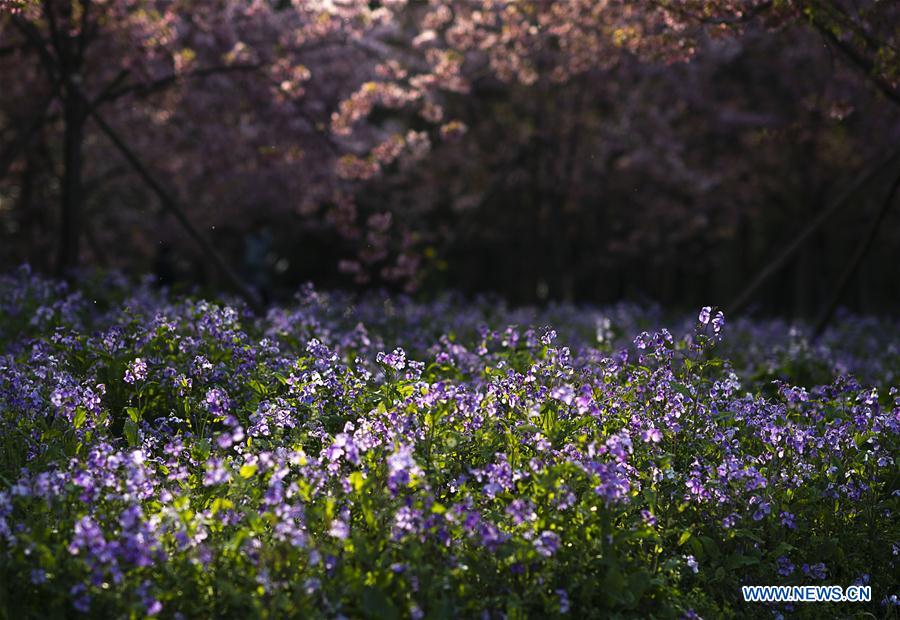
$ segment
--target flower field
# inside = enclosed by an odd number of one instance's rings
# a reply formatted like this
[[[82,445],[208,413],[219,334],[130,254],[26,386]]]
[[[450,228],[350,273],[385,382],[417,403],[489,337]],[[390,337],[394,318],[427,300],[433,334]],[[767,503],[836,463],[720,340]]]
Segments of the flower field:
[[[86,281],[76,291],[23,270],[0,278],[0,618],[98,617],[249,618],[839,617],[896,617],[900,555],[898,447],[900,441],[900,323],[847,316],[815,342],[804,329],[776,321],[726,321],[714,308],[684,318],[638,307],[514,309],[486,300],[467,303],[451,298],[425,304],[388,296],[353,297],[302,289],[293,302],[255,318],[240,303],[174,297],[110,277]],[[872,602],[805,605],[743,603],[740,592],[745,584],[871,584]]]

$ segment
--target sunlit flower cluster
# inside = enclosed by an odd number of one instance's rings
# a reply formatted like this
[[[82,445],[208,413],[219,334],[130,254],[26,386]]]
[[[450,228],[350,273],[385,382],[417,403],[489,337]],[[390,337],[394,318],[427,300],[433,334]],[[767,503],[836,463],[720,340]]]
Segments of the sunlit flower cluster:
[[[872,613],[884,615],[896,604],[898,562],[896,470],[900,396],[895,388],[897,324],[850,319],[815,346],[778,323],[728,322],[714,307],[668,323],[675,329],[662,329],[659,311],[620,306],[603,310],[560,306],[538,312],[447,300],[420,305],[401,297],[346,297],[303,288],[292,303],[256,318],[240,306],[167,296],[158,290],[107,278],[73,290],[23,270],[0,279],[3,318],[0,328],[0,602],[47,613],[142,617],[283,616],[510,617],[512,609],[529,616],[718,617],[743,613],[736,594],[742,584],[873,583]]]

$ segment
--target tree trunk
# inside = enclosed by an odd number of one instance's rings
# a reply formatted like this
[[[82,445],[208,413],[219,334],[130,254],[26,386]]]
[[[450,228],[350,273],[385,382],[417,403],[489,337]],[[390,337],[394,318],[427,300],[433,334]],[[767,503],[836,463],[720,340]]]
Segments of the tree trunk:
[[[67,275],[79,267],[79,247],[81,227],[83,190],[82,170],[83,164],[83,142],[85,118],[82,101],[78,97],[70,96],[65,103],[64,172],[62,188],[61,216],[57,262],[57,273],[62,276]]]

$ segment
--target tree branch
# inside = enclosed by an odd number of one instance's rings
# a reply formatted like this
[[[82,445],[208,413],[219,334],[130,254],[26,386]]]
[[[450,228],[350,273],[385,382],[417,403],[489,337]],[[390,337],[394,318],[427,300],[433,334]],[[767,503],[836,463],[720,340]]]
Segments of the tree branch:
[[[44,115],[55,97],[55,91],[38,105],[35,113],[27,124],[21,127],[16,136],[0,154],[0,181],[4,178],[21,151],[24,150],[34,135],[43,125],[45,121]]]
[[[107,93],[99,103],[114,101],[125,95],[132,94],[140,96],[147,96],[164,89],[182,80],[194,78],[200,78],[222,73],[258,70],[263,66],[257,62],[252,64],[239,64],[211,66],[181,74],[174,73],[145,84],[138,83],[125,86],[118,89],[114,89]]]
[[[900,188],[900,175],[898,175],[893,182],[885,200],[872,222],[865,238],[858,246],[856,251],[839,278],[838,283],[832,296],[816,323],[814,330],[814,338],[818,338],[824,332],[849,284],[869,251],[886,217],[892,206]]]
[[[874,86],[896,105],[900,105],[900,93],[886,80],[875,71],[875,63],[847,42],[842,40],[829,28],[814,17],[810,17],[810,22],[817,31],[830,43],[835,47],[872,82]]]
[[[116,147],[131,166],[159,199],[164,209],[172,214],[186,232],[197,244],[205,255],[255,312],[259,312],[262,307],[257,295],[247,286],[242,281],[220,256],[214,247],[193,224],[175,199],[165,190],[122,139],[110,126],[72,80],[69,74],[62,72],[55,91],[59,92],[64,86],[69,95],[80,99],[86,107],[86,112]],[[13,16],[13,21],[38,50],[43,64],[52,77],[60,68],[46,49],[42,38],[34,26],[17,16]]]
[[[15,14],[12,18],[14,24],[26,38],[28,45],[32,46],[38,53],[42,65],[47,73],[51,82],[54,82],[54,88],[57,93],[61,94],[61,84],[56,82],[57,66],[57,62],[47,48],[46,43],[38,30],[34,25]]]
[[[89,17],[92,6],[91,0],[82,0],[82,11],[78,36],[77,41],[77,45],[76,58],[79,65],[82,63],[87,45],[90,38],[89,27]]]
[[[126,145],[124,141],[107,123],[96,109],[91,109],[90,114],[101,130],[113,143],[127,161],[158,198],[164,209],[174,216],[177,221],[206,256],[245,300],[252,309],[257,312],[261,310],[261,304],[256,294],[248,287],[242,281],[237,275],[224,261],[211,243],[193,224],[173,196],[168,193],[144,165],[140,161],[135,153]]]
[[[50,42],[57,55],[57,59],[63,72],[67,72],[68,68],[68,61],[63,49],[62,43],[58,28],[52,0],[44,0],[43,6],[45,17],[46,15],[50,33]],[[24,22],[24,20],[18,18],[14,18],[18,22]]]
[[[862,188],[892,163],[900,154],[900,150],[895,150],[876,164],[865,170],[831,205],[819,212],[795,238],[773,259],[761,269],[750,283],[741,292],[729,306],[727,314],[738,314],[747,306],[760,287],[764,284],[788,262],[826,221],[839,210]]]

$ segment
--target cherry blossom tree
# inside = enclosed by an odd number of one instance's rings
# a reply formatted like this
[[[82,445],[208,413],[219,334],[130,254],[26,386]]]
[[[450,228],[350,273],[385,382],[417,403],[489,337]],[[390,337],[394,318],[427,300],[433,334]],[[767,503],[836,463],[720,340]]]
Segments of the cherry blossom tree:
[[[827,187],[849,166],[865,165],[852,156],[876,159],[892,131],[872,141],[878,126],[887,120],[879,103],[848,69],[863,69],[877,92],[892,99],[891,73],[898,63],[880,62],[892,58],[895,34],[885,24],[895,23],[897,8],[884,3],[846,3],[847,6],[813,2],[516,2],[432,3],[391,22],[409,33],[393,38],[419,50],[425,61],[394,68],[393,81],[366,84],[335,115],[332,126],[343,135],[359,127],[359,134],[371,129],[364,121],[382,97],[401,103],[415,102],[421,116],[433,122],[445,122],[443,134],[456,135],[474,123],[494,126],[449,166],[456,166],[454,176],[444,168],[385,204],[405,205],[407,217],[395,206],[393,225],[421,221],[428,209],[420,206],[452,196],[450,214],[431,220],[431,235],[409,235],[439,245],[442,239],[481,238],[461,253],[472,257],[472,246],[518,256],[513,262],[537,274],[545,295],[571,295],[574,271],[563,267],[587,263],[575,257],[568,241],[585,230],[587,244],[610,238],[600,260],[620,264],[655,256],[660,266],[671,265],[671,252],[704,263],[703,251],[695,246],[756,234],[746,230],[760,206],[773,200],[759,191],[771,189],[776,200],[815,213],[831,188]],[[758,75],[758,83],[775,80],[782,85],[781,101],[766,95],[769,112],[732,110],[734,102],[721,102],[709,88],[710,73],[751,54],[742,41],[749,36],[752,46],[777,59],[767,75]],[[378,150],[368,157],[346,156],[345,175],[371,179],[379,173]],[[498,195],[510,189],[509,179],[527,179],[511,213],[498,217]],[[612,212],[590,204],[583,191],[597,188],[598,179],[616,193]],[[726,135],[755,141],[755,157],[713,147]],[[708,135],[701,149],[706,161],[687,150],[700,112]],[[598,140],[585,145],[585,117],[592,117],[590,102],[603,101],[605,118],[593,116]],[[786,183],[784,165],[793,165],[784,153],[813,170],[812,176]],[[369,251],[343,266],[362,280],[368,263],[383,256]],[[471,103],[501,99],[508,104],[501,112],[514,120],[502,128],[493,109]],[[856,40],[862,51],[851,52],[851,63],[832,63],[822,38],[832,51],[844,52]],[[842,136],[850,126],[863,138],[855,149]],[[752,69],[759,74],[769,60],[758,56]],[[482,183],[486,161],[495,172]],[[503,220],[521,224],[504,233]],[[398,96],[396,80],[410,89]],[[668,282],[681,281],[663,268]],[[795,76],[798,61],[807,74]],[[497,276],[508,283],[516,274]]]
[[[4,38],[12,42],[3,55],[3,71],[16,79],[3,111],[9,133],[17,135],[3,158],[5,173],[19,156],[19,172],[26,175],[30,164],[25,147],[39,142],[58,153],[60,216],[59,271],[78,265],[84,226],[100,218],[88,216],[90,192],[106,187],[106,198],[127,171],[119,147],[98,135],[106,121],[140,161],[184,199],[196,203],[191,211],[202,219],[202,207],[216,204],[218,218],[236,217],[241,210],[267,202],[269,188],[296,199],[289,207],[303,210],[328,198],[334,177],[332,160],[319,156],[337,148],[323,123],[330,100],[339,99],[342,81],[354,79],[354,57],[346,52],[349,40],[379,25],[380,16],[365,3],[174,2],[82,1],[49,0],[41,3],[23,3],[0,19]],[[304,63],[318,66],[327,77],[310,86],[311,72]],[[141,192],[131,174],[120,188]],[[248,200],[222,200],[228,195],[248,195]]]
[[[886,118],[878,98],[894,100],[897,90],[895,7],[883,2],[821,2],[810,0],[511,1],[218,0],[214,2],[109,0],[5,1],[0,18],[0,72],[12,86],[0,105],[0,175],[24,228],[60,230],[55,256],[60,271],[77,265],[80,258],[116,264],[121,258],[108,250],[125,239],[136,255],[153,257],[158,241],[183,219],[220,247],[239,252],[236,238],[264,222],[278,222],[279,232],[301,246],[313,239],[329,240],[313,247],[358,282],[399,282],[411,289],[472,248],[517,240],[545,295],[571,296],[581,281],[646,257],[671,265],[670,250],[682,256],[704,255],[707,246],[746,234],[767,191],[790,204],[803,193],[814,205],[830,179],[851,163],[843,137],[849,117],[864,149],[875,150],[882,141],[867,139]],[[742,61],[753,62],[746,89],[721,92],[721,74]],[[812,178],[794,183],[779,172],[787,161],[817,160]],[[724,146],[730,140],[753,140],[753,148],[738,153]],[[794,62],[812,63],[803,80],[793,80]],[[164,217],[148,206],[158,202],[184,217]],[[598,248],[588,261],[570,238]],[[751,92],[775,78],[781,93]],[[831,65],[821,42],[847,63]],[[848,75],[848,67],[870,82],[870,90]],[[581,275],[569,267],[600,261]],[[696,268],[685,264],[685,281],[697,276]],[[126,146],[131,158],[111,138],[104,125]]]

